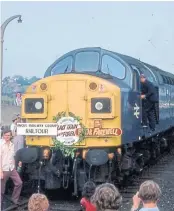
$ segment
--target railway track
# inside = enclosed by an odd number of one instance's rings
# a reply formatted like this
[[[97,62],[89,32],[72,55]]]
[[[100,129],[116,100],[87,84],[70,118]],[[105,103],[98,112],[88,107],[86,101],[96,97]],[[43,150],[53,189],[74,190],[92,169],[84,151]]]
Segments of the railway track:
[[[121,209],[119,210],[121,211],[125,210],[126,207],[129,207],[129,210],[132,204],[132,198],[134,194],[138,191],[140,184],[146,180],[155,180],[160,186],[161,184],[160,180],[161,181],[162,181],[161,177],[164,172],[166,172],[166,168],[167,170],[168,168],[167,172],[172,175],[172,170],[169,169],[169,165],[170,166],[172,162],[172,165],[174,166],[174,162],[173,164],[172,161],[174,161],[174,148],[169,152],[171,153],[166,153],[158,160],[157,160],[156,164],[148,166],[150,167],[145,169],[144,169],[141,175],[137,177],[134,177],[130,182],[132,183],[126,187],[122,189],[120,189],[120,193],[122,194],[123,200],[123,204]],[[171,211],[174,210],[174,209],[171,209]]]
[[[139,186],[143,181],[151,179],[156,180],[160,186],[160,180],[161,182],[160,176],[165,173],[167,175],[172,175],[172,171],[168,168],[174,160],[174,147],[173,145],[170,151],[171,152],[166,152],[164,153],[157,159],[155,164],[152,164],[147,167],[142,171],[141,175],[133,176],[128,178],[127,185],[123,187],[120,188],[120,193],[122,194],[123,200],[123,204],[120,210],[121,211],[130,210],[130,209],[132,202],[132,198],[139,188]],[[50,200],[49,198],[50,204],[50,211],[80,211],[79,199],[75,200]],[[18,211],[22,211],[27,210],[28,199],[24,198],[18,207],[12,205],[2,211],[11,211],[15,210]],[[173,188],[174,186],[173,181],[171,181],[171,187],[173,184]],[[169,210],[174,211],[174,207],[173,207]]]
[[[169,152],[171,153],[164,153],[163,156],[161,156],[159,160],[157,160],[156,164],[150,165],[149,168],[145,168],[142,173],[142,174],[136,177],[130,178],[129,184],[123,188],[120,188],[120,193],[122,194],[123,200],[122,206],[120,210],[121,211],[129,211],[131,207],[132,203],[132,198],[139,188],[139,186],[143,181],[151,179],[156,180],[154,179],[159,178],[160,174],[164,173],[165,169],[169,167],[167,166],[170,165],[171,161],[174,160],[174,148]],[[51,202],[51,210],[62,211],[76,211],[80,210],[79,201],[78,199],[78,202],[72,204],[72,202],[66,201],[63,202],[63,203],[60,201]],[[171,174],[173,173],[169,170],[168,173]],[[170,211],[174,211],[174,209],[170,209]],[[158,182],[157,180],[158,184],[161,184]]]
[[[21,211],[28,210],[28,199],[23,199],[19,205],[15,205],[13,204],[2,210],[5,211]]]

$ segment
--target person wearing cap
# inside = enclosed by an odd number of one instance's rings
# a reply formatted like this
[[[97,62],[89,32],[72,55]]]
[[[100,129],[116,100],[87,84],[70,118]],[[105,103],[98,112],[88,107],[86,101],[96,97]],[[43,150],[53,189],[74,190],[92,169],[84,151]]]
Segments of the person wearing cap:
[[[142,117],[143,127],[147,127],[148,123],[147,121],[149,121],[149,126],[152,131],[156,130],[155,129],[156,124],[155,115],[155,103],[158,102],[157,93],[155,86],[149,81],[147,79],[144,74],[141,74],[140,77],[141,86],[141,90],[142,108]]]

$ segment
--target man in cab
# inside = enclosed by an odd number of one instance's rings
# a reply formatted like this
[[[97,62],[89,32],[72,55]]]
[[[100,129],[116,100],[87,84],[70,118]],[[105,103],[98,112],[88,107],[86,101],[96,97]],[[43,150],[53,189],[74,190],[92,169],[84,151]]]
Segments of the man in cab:
[[[148,127],[148,120],[149,122],[149,126],[152,131],[156,130],[155,129],[156,124],[155,113],[155,103],[158,102],[157,92],[155,86],[149,81],[147,79],[144,74],[141,74],[140,77],[141,86],[141,90],[142,108],[142,121],[143,127]]]

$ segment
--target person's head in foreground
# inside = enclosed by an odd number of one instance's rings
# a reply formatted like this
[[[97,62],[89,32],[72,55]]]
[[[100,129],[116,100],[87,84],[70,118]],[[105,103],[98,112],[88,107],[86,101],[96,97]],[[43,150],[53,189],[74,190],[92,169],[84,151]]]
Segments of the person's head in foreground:
[[[91,196],[94,194],[96,186],[92,181],[89,181],[85,183],[84,186],[82,193],[82,197],[83,197],[80,202],[81,206],[82,206],[83,210],[88,211],[88,210],[91,211],[96,211],[96,208],[95,207],[90,201]]]
[[[88,200],[90,201],[91,196],[94,194],[96,186],[95,185],[92,181],[89,181],[85,183],[82,193],[82,197],[84,197]]]
[[[106,184],[99,185],[96,189],[94,194],[91,198],[91,202],[96,206],[97,210],[98,211],[118,211],[120,207],[122,202],[122,198],[118,190],[114,185],[109,183],[104,183]]]
[[[2,131],[2,133],[3,139],[7,142],[9,142],[11,140],[12,134],[10,129],[6,128]]]
[[[140,186],[139,192],[133,197],[133,206],[132,210],[135,210],[139,207],[141,200],[143,204],[143,209],[141,210],[146,210],[146,208],[155,208],[152,210],[158,210],[157,205],[157,203],[160,197],[161,193],[161,191],[159,185],[153,181],[149,180],[143,182]]]
[[[49,202],[46,196],[42,194],[36,193],[37,194],[33,194],[30,198],[28,204],[28,211],[48,211],[49,207]]]

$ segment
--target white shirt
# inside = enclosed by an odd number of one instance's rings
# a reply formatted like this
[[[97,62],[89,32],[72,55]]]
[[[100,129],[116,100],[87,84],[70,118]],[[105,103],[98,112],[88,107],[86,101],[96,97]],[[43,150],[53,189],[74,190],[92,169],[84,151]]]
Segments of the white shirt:
[[[17,98],[15,99],[15,103],[17,106],[21,106],[22,102],[22,99],[21,98]]]
[[[1,170],[4,171],[11,171],[15,168],[14,151],[14,145],[10,140],[10,143],[7,143],[4,139],[0,139],[0,154],[1,166]]]
[[[12,131],[12,136],[15,136],[17,131],[17,125],[13,123],[12,123],[10,127],[11,133]]]
[[[16,130],[17,127],[16,124],[12,123],[10,127],[10,129],[12,132]]]

